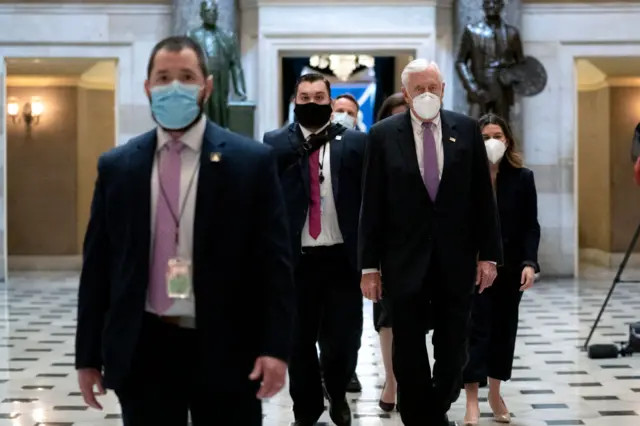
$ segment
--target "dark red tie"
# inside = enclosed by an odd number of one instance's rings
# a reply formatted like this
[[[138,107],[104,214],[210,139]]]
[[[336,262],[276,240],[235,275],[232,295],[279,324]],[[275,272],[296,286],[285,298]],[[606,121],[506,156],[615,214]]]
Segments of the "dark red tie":
[[[320,186],[319,171],[320,173],[319,162],[320,150],[316,150],[309,155],[309,167],[310,189],[309,221],[309,233],[312,238],[317,239],[321,232],[321,205]]]

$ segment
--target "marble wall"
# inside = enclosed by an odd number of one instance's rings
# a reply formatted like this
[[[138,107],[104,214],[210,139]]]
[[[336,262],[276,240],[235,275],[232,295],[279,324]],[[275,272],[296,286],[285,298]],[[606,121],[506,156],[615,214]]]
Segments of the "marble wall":
[[[640,36],[637,31],[637,17],[640,12],[640,5],[632,3],[619,3],[607,5],[566,3],[562,4],[524,4],[522,19],[522,35],[525,52],[538,58],[547,70],[549,81],[545,90],[540,95],[522,100],[524,153],[527,164],[535,173],[538,190],[539,219],[542,227],[542,243],[540,249],[540,262],[544,273],[552,275],[571,275],[578,272],[578,208],[576,185],[577,167],[577,92],[575,60],[582,57],[603,57],[638,56],[640,51]]]
[[[132,137],[153,127],[148,108],[148,101],[143,89],[149,53],[156,42],[171,33],[171,5],[68,4],[64,5],[24,4],[0,4],[0,58],[41,58],[54,57],[58,58],[73,57],[106,58],[116,59],[118,63],[118,74],[116,96],[116,113],[117,133],[113,145],[125,143]],[[0,124],[0,155],[0,171],[4,170],[5,161],[3,128]],[[4,234],[5,210],[3,201],[0,213],[0,233]],[[0,111],[4,120],[6,116],[4,109],[6,104],[3,100]],[[7,252],[0,248],[0,257]],[[0,268],[0,276],[4,275],[4,268]],[[4,188],[4,182],[0,181],[0,188]],[[5,175],[1,172],[0,179]]]

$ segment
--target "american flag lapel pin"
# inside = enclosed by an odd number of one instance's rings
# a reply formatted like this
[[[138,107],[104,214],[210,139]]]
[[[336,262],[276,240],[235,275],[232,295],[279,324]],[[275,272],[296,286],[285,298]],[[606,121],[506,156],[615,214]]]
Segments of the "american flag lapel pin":
[[[449,140],[451,142],[456,142],[456,139],[452,137],[450,137]]]
[[[210,154],[210,161],[214,163],[217,163],[221,161],[221,154],[218,152],[214,152]]]

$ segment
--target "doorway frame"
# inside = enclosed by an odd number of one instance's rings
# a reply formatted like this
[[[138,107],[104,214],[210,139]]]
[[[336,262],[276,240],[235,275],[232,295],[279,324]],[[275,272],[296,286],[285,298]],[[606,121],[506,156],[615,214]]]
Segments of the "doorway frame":
[[[378,55],[414,52],[415,57],[422,57],[426,58],[435,57],[435,48],[433,36],[429,34],[403,35],[399,36],[377,35],[350,38],[347,46],[343,38],[335,37],[314,37],[307,34],[293,35],[268,35],[262,34],[259,39],[259,49],[258,68],[262,74],[258,83],[258,135],[259,141],[267,131],[282,127],[280,118],[282,81],[281,76],[281,58],[291,56],[311,56],[317,54],[339,53]]]
[[[579,166],[578,116],[577,110],[578,98],[578,77],[575,63],[576,59],[588,59],[592,57],[640,57],[640,41],[636,42],[617,43],[613,42],[609,43],[561,43],[558,56],[559,60],[560,82],[560,87],[570,89],[560,90],[560,105],[564,106],[560,110],[560,124],[561,140],[568,140],[573,142],[573,156],[574,160],[573,175],[573,195],[572,200],[573,206],[567,205],[561,206],[561,211],[567,211],[573,207],[572,217],[574,225],[573,235],[574,259],[574,276],[578,278],[580,271],[579,220]],[[561,203],[567,202],[561,199]]]
[[[115,134],[114,147],[122,143],[121,139],[119,121],[121,115],[126,114],[125,107],[133,103],[132,97],[134,92],[134,80],[131,71],[133,64],[133,45],[129,43],[93,43],[89,44],[75,43],[64,43],[53,45],[48,45],[44,43],[35,43],[29,44],[0,42],[0,59],[6,71],[6,60],[17,58],[37,58],[45,60],[48,58],[67,59],[83,58],[116,60],[116,75],[114,111]],[[7,195],[8,185],[7,172],[8,166],[7,162],[6,103],[7,81],[8,74],[4,72],[1,81],[2,102],[3,126],[4,131],[1,135],[0,146],[2,150],[2,160],[4,165],[2,189],[4,194],[3,206],[4,212],[4,230],[2,243],[4,248],[3,266],[5,273],[5,280],[9,279],[9,267],[8,236],[8,199]],[[63,266],[67,266],[72,269],[77,269],[77,264],[81,263],[81,254],[76,261],[63,262]]]

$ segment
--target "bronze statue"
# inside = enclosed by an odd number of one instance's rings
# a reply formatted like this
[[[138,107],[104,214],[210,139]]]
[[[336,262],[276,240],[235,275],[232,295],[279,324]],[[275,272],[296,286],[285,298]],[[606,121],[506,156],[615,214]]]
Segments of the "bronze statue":
[[[516,27],[508,24],[502,19],[501,14],[505,4],[503,0],[483,0],[483,7],[485,18],[482,22],[467,25],[463,33],[456,63],[456,69],[466,91],[470,108],[469,115],[477,118],[485,113],[492,112],[502,117],[509,122],[510,110],[514,103],[514,86],[516,82],[512,73],[503,72],[526,62],[519,32]],[[546,82],[546,72],[542,87]]]
[[[229,82],[231,78],[235,94],[242,100],[246,100],[246,88],[239,45],[236,36],[233,32],[218,28],[218,2],[209,0],[201,3],[200,15],[203,22],[201,27],[189,31],[187,35],[196,41],[203,49],[207,57],[207,66],[213,78],[213,93],[205,105],[205,114],[214,122],[224,127],[228,127],[229,119],[228,103],[229,99]]]

